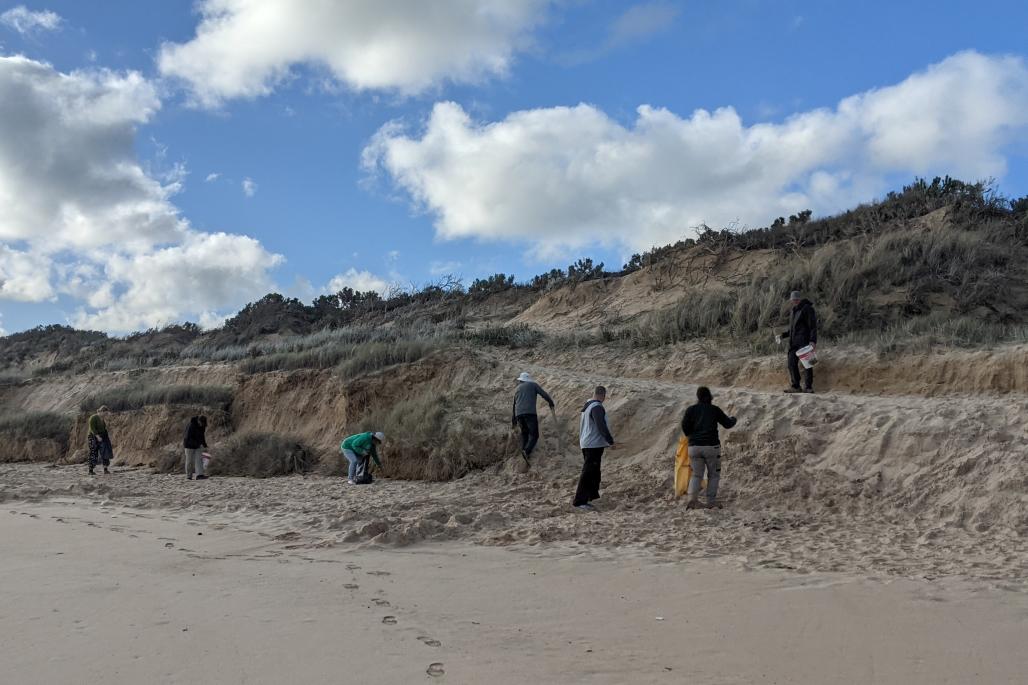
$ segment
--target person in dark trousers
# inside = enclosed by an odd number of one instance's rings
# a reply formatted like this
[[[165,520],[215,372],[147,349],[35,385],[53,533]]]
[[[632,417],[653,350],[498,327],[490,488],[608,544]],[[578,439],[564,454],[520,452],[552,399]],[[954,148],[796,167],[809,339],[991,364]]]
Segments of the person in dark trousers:
[[[683,416],[681,427],[688,440],[688,452],[692,473],[688,488],[688,497],[687,508],[697,508],[700,488],[705,473],[707,481],[706,495],[708,508],[719,508],[716,498],[718,492],[721,469],[721,455],[718,424],[729,430],[738,423],[735,417],[729,417],[717,406],[712,403],[712,394],[709,388],[700,386],[697,391],[698,403],[688,408]]]
[[[104,418],[109,410],[106,406],[102,406],[88,420],[88,434],[87,438],[89,475],[96,475],[94,470],[98,462],[103,464],[104,474],[110,474],[109,466],[113,458],[113,451],[107,427]]]
[[[583,467],[573,501],[573,506],[586,511],[596,511],[595,507],[590,502],[600,498],[599,488],[601,481],[601,459],[606,448],[616,448],[615,441],[609,429],[606,412],[603,403],[606,397],[606,389],[602,386],[597,386],[592,397],[584,406],[581,413],[580,434],[580,445],[583,456]]]
[[[186,429],[183,445],[185,452],[185,474],[187,479],[192,480],[191,471],[195,473],[196,480],[207,479],[204,469],[201,448],[207,448],[205,433],[207,425],[207,417],[202,415],[192,417]]]
[[[804,384],[801,389],[800,363],[796,351],[808,345],[816,346],[817,340],[817,316],[811,301],[802,297],[801,291],[793,291],[790,296],[792,307],[789,329],[782,333],[780,338],[788,341],[787,363],[790,376],[791,386],[784,392],[791,393],[813,393],[813,368],[804,368],[803,375]]]
[[[522,372],[516,380],[518,384],[515,393],[512,415],[512,427],[520,427],[522,440],[521,445],[521,452],[526,462],[530,463],[531,454],[539,439],[539,432],[537,410],[537,396],[543,398],[549,405],[552,411],[556,406],[552,399],[527,372]]]

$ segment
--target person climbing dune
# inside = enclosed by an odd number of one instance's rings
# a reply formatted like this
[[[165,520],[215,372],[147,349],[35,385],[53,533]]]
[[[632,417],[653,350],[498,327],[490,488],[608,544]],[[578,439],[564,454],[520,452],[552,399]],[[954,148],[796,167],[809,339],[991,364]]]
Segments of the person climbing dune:
[[[687,508],[699,508],[699,493],[705,472],[707,481],[706,492],[708,508],[721,508],[716,499],[719,486],[721,470],[721,451],[718,424],[729,430],[737,424],[736,417],[729,417],[717,406],[712,403],[713,397],[709,388],[701,386],[697,390],[697,403],[686,410],[681,423],[682,430],[688,439],[688,452],[692,473],[688,488]]]
[[[527,372],[522,372],[516,380],[517,384],[513,403],[512,418],[512,428],[520,427],[521,433],[521,452],[525,461],[530,464],[531,455],[539,440],[539,427],[537,411],[537,397],[541,397],[547,402],[551,409],[555,411],[555,402]]]
[[[583,467],[572,504],[576,508],[587,511],[597,511],[591,502],[600,498],[599,488],[601,483],[601,461],[605,448],[616,449],[616,443],[609,429],[606,412],[603,404],[606,398],[606,387],[597,386],[591,399],[585,403],[581,413],[580,436],[580,445],[583,456]]]
[[[792,306],[789,329],[780,334],[780,339],[788,341],[787,356],[787,364],[791,383],[785,393],[813,393],[813,382],[814,376],[812,368],[805,368],[803,375],[804,384],[801,389],[800,361],[796,352],[808,345],[816,347],[817,341],[817,318],[815,310],[811,301],[802,297],[801,291],[794,291],[789,295]]]

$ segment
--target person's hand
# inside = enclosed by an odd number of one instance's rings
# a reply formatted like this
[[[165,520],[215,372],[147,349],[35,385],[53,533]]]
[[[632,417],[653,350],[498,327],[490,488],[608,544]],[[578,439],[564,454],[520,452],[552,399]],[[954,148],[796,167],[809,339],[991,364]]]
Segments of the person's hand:
[[[616,450],[620,448],[620,444],[618,443],[612,443],[607,449]]]

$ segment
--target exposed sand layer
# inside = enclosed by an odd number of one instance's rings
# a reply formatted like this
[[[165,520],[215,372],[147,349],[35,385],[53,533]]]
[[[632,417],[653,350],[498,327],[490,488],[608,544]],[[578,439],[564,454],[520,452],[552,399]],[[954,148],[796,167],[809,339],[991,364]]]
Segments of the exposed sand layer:
[[[570,554],[564,546],[548,545],[531,554],[455,544],[394,549],[312,548],[289,536],[269,541],[266,515],[253,511],[252,524],[263,536],[213,524],[210,517],[59,500],[42,504],[8,503],[0,514],[4,553],[0,559],[0,643],[6,679],[26,685],[79,682],[128,683],[526,683],[876,683],[880,684],[1019,683],[1028,669],[1028,597],[959,580],[934,582],[859,578],[844,574],[805,574],[743,570],[721,559],[662,564],[631,552]],[[255,487],[257,498],[284,497],[307,485],[298,478],[257,484],[234,481],[201,484],[242,495],[241,487]],[[135,474],[111,476],[127,483]],[[7,469],[5,477],[29,472]],[[167,478],[153,482],[170,489]],[[388,486],[377,492],[400,494]]]

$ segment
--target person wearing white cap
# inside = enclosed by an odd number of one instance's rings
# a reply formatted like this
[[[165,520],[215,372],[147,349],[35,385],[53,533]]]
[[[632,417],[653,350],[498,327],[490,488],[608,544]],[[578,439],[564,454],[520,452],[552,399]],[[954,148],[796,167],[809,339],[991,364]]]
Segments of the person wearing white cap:
[[[784,392],[789,393],[813,393],[813,368],[804,369],[804,384],[801,390],[800,383],[801,379],[797,351],[808,345],[816,347],[817,339],[817,316],[811,301],[802,297],[802,292],[793,290],[789,297],[792,306],[789,329],[780,334],[780,338],[788,341],[787,364],[790,376],[790,387]]]
[[[382,465],[377,453],[377,446],[384,442],[385,437],[382,432],[364,432],[347,437],[341,444],[341,451],[349,462],[348,473],[348,485],[358,484],[358,468],[363,462],[364,467],[363,472],[367,474],[367,459],[373,459],[376,465],[381,467]]]
[[[521,448],[522,455],[526,462],[530,462],[530,458],[539,438],[538,418],[536,406],[538,397],[542,397],[549,405],[551,409],[555,409],[555,404],[553,400],[527,372],[522,372],[516,380],[518,384],[515,393],[512,415],[512,427],[520,426],[522,439]]]

